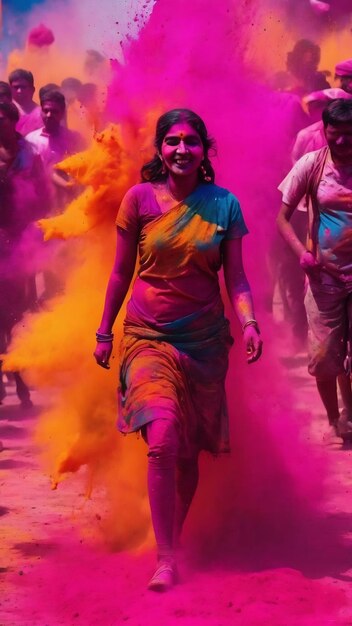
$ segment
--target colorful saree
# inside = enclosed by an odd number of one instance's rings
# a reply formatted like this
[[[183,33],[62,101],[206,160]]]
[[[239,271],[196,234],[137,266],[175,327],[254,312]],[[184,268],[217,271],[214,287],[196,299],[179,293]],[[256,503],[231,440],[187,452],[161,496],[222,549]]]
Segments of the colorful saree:
[[[124,324],[124,335],[120,348],[120,373],[118,429],[124,433],[138,431],[148,422],[158,418],[175,420],[179,429],[181,445],[180,456],[189,456],[202,449],[215,453],[229,450],[228,423],[225,392],[225,380],[228,364],[228,352],[233,343],[220,294],[218,275],[222,263],[221,242],[226,238],[242,237],[247,231],[238,201],[230,192],[212,184],[199,185],[190,196],[165,213],[161,211],[153,185],[146,183],[135,186],[129,191],[121,205],[116,222],[119,228],[134,229],[138,238],[140,263],[137,277],[133,286]]]

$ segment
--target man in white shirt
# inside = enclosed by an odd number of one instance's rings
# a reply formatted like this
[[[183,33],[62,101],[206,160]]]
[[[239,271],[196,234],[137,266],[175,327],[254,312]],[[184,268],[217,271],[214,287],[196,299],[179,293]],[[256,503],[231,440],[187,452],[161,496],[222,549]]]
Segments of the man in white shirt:
[[[305,301],[309,327],[309,373],[315,376],[318,390],[326,410],[332,432],[343,438],[350,438],[352,433],[352,396],[350,372],[345,370],[347,342],[351,340],[352,316],[352,100],[338,99],[330,103],[323,113],[324,130],[327,146],[302,156],[279,186],[283,200],[277,223],[281,234],[298,259],[301,267],[307,275],[308,285]],[[309,196],[308,213],[309,237],[307,247],[302,243],[291,226],[290,220],[298,204],[305,196]],[[338,378],[344,409],[340,417],[336,383]]]
[[[24,136],[30,132],[40,127],[42,123],[40,108],[38,104],[34,102],[33,97],[35,91],[33,74],[29,71],[22,69],[17,69],[10,73],[8,80],[11,88],[12,95],[12,99],[18,110],[20,117],[15,129]]]
[[[61,91],[46,91],[42,94],[41,105],[42,127],[30,133],[26,136],[26,140],[33,146],[35,152],[40,155],[47,173],[49,181],[51,184],[52,208],[60,209],[68,201],[68,191],[73,189],[71,185],[64,173],[55,170],[54,166],[65,158],[84,149],[84,143],[80,134],[67,128],[62,123],[65,116],[66,108],[65,98]]]

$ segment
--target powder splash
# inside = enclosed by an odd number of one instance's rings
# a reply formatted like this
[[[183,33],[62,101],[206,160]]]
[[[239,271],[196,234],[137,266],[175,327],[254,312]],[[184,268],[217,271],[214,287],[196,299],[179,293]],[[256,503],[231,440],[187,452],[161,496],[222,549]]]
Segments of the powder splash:
[[[279,362],[275,325],[264,312],[268,275],[264,260],[275,229],[274,220],[279,200],[276,187],[289,160],[287,133],[288,112],[265,85],[254,81],[246,62],[251,61],[251,69],[260,67],[259,53],[248,33],[248,10],[254,17],[254,24],[263,24],[263,1],[257,11],[253,2],[209,1],[206,13],[202,1],[177,0],[171,7],[167,0],[159,0],[150,19],[137,40],[125,45],[125,64],[115,63],[107,101],[107,117],[118,123],[97,136],[87,152],[70,158],[60,166],[86,187],[85,191],[60,215],[40,223],[46,239],[57,237],[67,240],[68,263],[65,269],[65,293],[49,303],[46,311],[27,318],[15,337],[4,367],[28,369],[28,378],[51,397],[50,408],[43,414],[38,430],[38,438],[45,450],[46,464],[55,485],[65,473],[87,466],[89,483],[104,485],[112,505],[111,522],[107,522],[107,534],[117,547],[140,544],[148,537],[148,519],[145,488],[145,450],[143,442],[132,437],[124,439],[115,432],[115,407],[116,365],[108,372],[98,368],[91,357],[106,284],[114,253],[113,224],[120,201],[127,188],[139,180],[138,171],[150,154],[154,123],[160,112],[180,106],[194,109],[203,117],[217,141],[218,155],[214,159],[218,182],[232,190],[239,196],[251,234],[245,243],[245,260],[254,294],[266,352],[262,363],[247,368],[242,356],[234,356],[228,378],[233,422],[234,456],[229,466],[232,481],[222,480],[223,487],[212,485],[212,495],[218,494],[217,520],[211,518],[207,537],[215,527],[217,536],[221,534],[219,519],[223,520],[227,512],[224,502],[235,502],[242,523],[251,518],[253,532],[258,531],[275,511],[276,526],[293,519],[319,496],[322,466],[307,442],[301,442],[298,420],[291,408],[295,401]],[[242,348],[236,320],[233,324],[238,354]],[[122,310],[115,328],[115,336],[119,336],[123,314]],[[279,24],[274,28],[279,42],[282,32]],[[124,524],[115,525],[114,520],[123,514]],[[213,466],[210,459],[205,475]],[[290,446],[281,445],[288,437]]]

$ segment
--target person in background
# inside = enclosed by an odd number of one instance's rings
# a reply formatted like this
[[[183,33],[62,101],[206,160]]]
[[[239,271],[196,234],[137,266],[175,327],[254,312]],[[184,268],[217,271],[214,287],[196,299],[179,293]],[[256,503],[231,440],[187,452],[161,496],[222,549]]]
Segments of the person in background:
[[[99,95],[98,100],[101,105],[100,96],[106,93],[106,86],[111,82],[111,60],[104,56],[96,50],[90,49],[85,52],[83,67],[83,71],[85,79],[88,83],[94,82],[98,87]]]
[[[297,257],[288,245],[283,242],[281,251],[278,258],[278,285],[284,311],[285,320],[289,321],[292,331],[292,348],[296,353],[306,351],[308,327],[304,304],[305,290],[305,274],[300,265]],[[341,89],[332,88],[310,93],[303,100],[309,111],[310,117],[315,119],[318,115],[320,119],[299,132],[292,150],[292,158],[293,164],[306,153],[319,149],[326,145],[326,138],[321,117],[323,111],[330,102],[338,97],[348,99],[352,97]],[[306,200],[304,197],[299,204],[291,219],[291,224],[297,236],[304,246],[307,239],[308,229]]]
[[[352,99],[338,99],[332,101],[323,112],[323,123],[327,145],[316,151],[310,152],[299,159],[279,187],[282,192],[282,203],[277,222],[279,231],[298,259],[307,276],[308,284],[305,301],[308,324],[309,361],[308,372],[316,378],[318,391],[326,410],[330,427],[329,435],[350,439],[352,430],[352,395],[349,368],[345,369],[348,342],[351,338],[352,316]],[[297,206],[305,196],[309,199],[308,208],[308,244],[301,242],[291,225],[290,220]],[[343,404],[343,412],[339,411],[337,391],[338,380]]]
[[[15,129],[20,115],[14,103],[0,103],[0,353],[4,353],[9,345],[13,328],[21,319],[24,313],[35,306],[36,298],[34,270],[28,267],[29,250],[33,252],[35,244],[31,227],[34,221],[44,216],[45,206],[45,180],[43,167],[40,157],[35,155],[30,145]],[[18,371],[14,375],[17,394],[24,409],[31,406],[30,392]],[[6,392],[2,376],[0,362],[0,402],[4,399]]]
[[[83,83],[78,95],[78,100],[81,106],[82,126],[82,134],[88,138],[92,138],[96,132],[101,129],[102,119],[102,112],[98,102],[97,85],[93,83]]]
[[[60,90],[65,96],[66,106],[69,107],[76,101],[77,101],[82,84],[80,80],[74,77],[69,77],[64,79],[61,83]]]
[[[319,46],[310,40],[306,39],[300,39],[294,46],[293,50],[287,53],[286,68],[286,72],[280,72],[274,76],[274,85],[276,89],[293,93],[301,97],[314,91],[330,88],[330,85],[326,77],[330,72],[318,70],[321,52]]]
[[[86,132],[86,127],[84,119],[85,116],[79,98],[82,86],[82,82],[78,79],[74,77],[68,77],[62,81],[61,85],[59,90],[64,94],[66,103],[66,109],[65,122],[68,127],[78,132],[87,139]]]
[[[0,103],[11,103],[12,101],[12,95],[11,88],[9,84],[3,81],[0,81]]]
[[[341,89],[345,91],[350,94],[352,94],[352,59],[348,59],[341,62],[336,65],[335,70],[335,79],[339,80]]]
[[[30,133],[26,138],[34,150],[42,159],[48,181],[49,195],[47,210],[47,215],[53,215],[61,212],[64,208],[78,193],[78,188],[64,171],[55,169],[55,165],[67,157],[84,149],[85,144],[80,134],[67,128],[64,123],[66,110],[65,97],[60,91],[51,91],[45,88],[41,93],[42,127]],[[40,279],[43,291],[39,290],[40,303],[62,291],[63,286],[62,277],[53,265],[45,268]],[[56,254],[60,254],[61,245],[57,243]]]
[[[33,97],[35,90],[33,74],[29,71],[22,69],[17,69],[10,73],[8,80],[11,88],[12,95],[12,99],[18,110],[20,115],[16,130],[24,136],[30,132],[39,128],[42,124],[40,108],[38,104],[33,99]]]
[[[65,96],[59,91],[51,91],[46,89],[41,94],[41,105],[42,127],[30,133],[26,136],[26,140],[30,143],[36,153],[41,157],[49,179],[51,182],[51,213],[62,209],[63,207],[72,197],[73,190],[71,182],[65,173],[60,171],[56,171],[54,166],[66,157],[82,150],[85,146],[84,142],[80,134],[67,128],[62,123],[65,117],[66,109]]]
[[[331,88],[313,92],[303,98],[303,102],[308,109],[310,118],[312,123],[298,132],[292,151],[292,159],[294,163],[302,156],[308,152],[316,150],[326,145],[326,140],[322,118],[322,112],[332,100],[340,98],[351,99],[352,95],[340,88]]]

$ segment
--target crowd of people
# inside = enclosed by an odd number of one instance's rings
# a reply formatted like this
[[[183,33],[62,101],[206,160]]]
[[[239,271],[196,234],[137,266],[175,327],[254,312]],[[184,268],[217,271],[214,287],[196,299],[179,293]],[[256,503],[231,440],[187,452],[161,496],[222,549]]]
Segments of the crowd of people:
[[[220,294],[218,271],[223,268],[228,295],[242,327],[248,363],[256,361],[261,356],[262,342],[242,261],[241,241],[247,230],[238,201],[230,192],[214,184],[215,174],[208,154],[212,144],[203,120],[189,109],[174,109],[159,117],[156,130],[154,158],[142,167],[141,182],[130,189],[121,203],[116,223],[118,236],[116,259],[109,282],[101,324],[97,332],[96,362],[108,369],[113,339],[113,325],[129,287],[139,253],[139,269],[127,310],[120,353],[119,408],[119,428],[123,434],[140,430],[149,448],[148,485],[151,510],[158,551],[158,565],[148,588],[162,591],[173,585],[177,575],[174,548],[197,486],[199,452],[204,449],[216,453],[228,447],[228,428],[224,384],[232,339]],[[352,400],[349,351],[352,312],[352,58],[336,64],[335,75],[319,70],[320,48],[314,42],[301,39],[287,56],[287,70],[276,75],[272,87],[287,106],[289,161],[283,157],[282,205],[277,222],[282,241],[278,235],[270,257],[273,288],[279,291],[285,316],[292,328],[293,350],[309,350],[309,373],[316,377],[318,389],[327,413],[331,436],[352,439]],[[40,87],[36,103],[34,77],[28,69],[15,69],[0,85],[0,354],[7,351],[13,329],[25,312],[39,306],[37,270],[22,260],[36,220],[60,212],[77,192],[68,175],[54,166],[66,157],[84,149],[87,139],[71,127],[70,119],[80,112],[94,133],[97,118],[96,85],[82,82],[70,76],[59,85],[52,83]],[[22,407],[31,407],[30,392],[19,371],[12,373]],[[43,285],[48,294],[54,291],[50,277],[46,274]],[[0,369],[0,403],[6,393]],[[344,409],[339,409],[338,386]]]
[[[0,81],[0,295],[0,353],[4,353],[9,344],[13,327],[19,322],[25,311],[34,310],[38,303],[37,274],[27,261],[26,252],[30,238],[35,238],[33,226],[37,220],[60,212],[76,193],[75,187],[64,172],[55,169],[55,165],[66,157],[84,149],[86,141],[80,133],[67,126],[67,103],[78,99],[81,90],[82,108],[87,115],[95,113],[94,84],[83,84],[76,78],[66,78],[61,85],[51,84],[42,86],[38,93],[39,105],[35,100],[35,87],[33,74],[29,70],[18,69],[11,72],[7,81]],[[30,391],[18,371],[12,374],[16,384],[17,395],[23,407],[31,407]],[[44,291],[52,296],[54,279],[47,271],[44,276]],[[0,402],[4,399],[6,390],[1,372],[0,377]]]
[[[319,47],[307,40],[300,40],[288,55],[286,76],[291,77],[289,93],[300,98],[308,119],[293,139],[291,146],[291,170],[279,186],[283,201],[278,219],[278,227],[285,244],[276,248],[277,281],[286,319],[290,320],[293,336],[293,351],[309,350],[309,373],[315,376],[319,393],[327,413],[330,426],[326,436],[352,440],[352,399],[350,373],[351,305],[352,276],[350,270],[351,242],[350,244],[352,185],[352,58],[336,63],[334,76],[318,71],[320,52]],[[339,410],[337,383],[339,388],[343,410]],[[337,87],[330,87],[329,78],[339,82]]]

